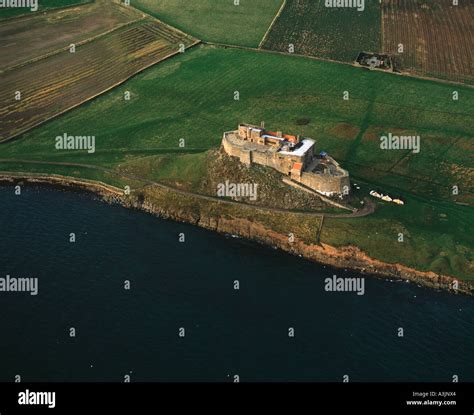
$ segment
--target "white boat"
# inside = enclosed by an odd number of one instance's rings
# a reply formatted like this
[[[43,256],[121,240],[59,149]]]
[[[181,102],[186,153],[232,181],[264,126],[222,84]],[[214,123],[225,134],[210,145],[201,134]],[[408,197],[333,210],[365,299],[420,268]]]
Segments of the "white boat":
[[[368,193],[372,196],[379,198],[382,198],[382,195],[377,192],[373,190]]]

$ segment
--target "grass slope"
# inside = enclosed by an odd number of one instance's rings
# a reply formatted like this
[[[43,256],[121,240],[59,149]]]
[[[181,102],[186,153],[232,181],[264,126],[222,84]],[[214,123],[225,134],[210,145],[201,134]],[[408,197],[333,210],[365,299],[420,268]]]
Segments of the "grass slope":
[[[348,66],[296,57],[233,49],[205,46],[194,49],[147,71],[111,92],[27,134],[21,139],[0,146],[1,158],[39,160],[96,164],[167,181],[185,181],[196,190],[205,172],[204,150],[219,146],[223,131],[234,129],[239,122],[258,122],[264,119],[269,127],[317,138],[317,148],[326,150],[348,168],[364,195],[373,187],[407,199],[406,207],[381,204],[376,214],[365,218],[325,221],[322,241],[336,245],[355,244],[375,258],[467,278],[474,278],[473,257],[474,235],[465,231],[474,227],[473,208],[455,202],[472,204],[474,165],[472,155],[474,134],[471,121],[474,114],[474,90],[459,87],[461,101],[451,101],[452,86],[428,81],[363,70]],[[386,132],[411,132],[421,135],[421,151],[417,154],[379,149],[379,135]],[[96,135],[96,153],[56,151],[54,147],[55,137],[64,133],[75,135]],[[459,184],[461,194],[452,196],[452,184]],[[132,99],[124,102],[123,92],[131,91]],[[344,90],[351,92],[349,102],[342,99]],[[22,165],[21,169],[35,171],[35,165]],[[401,231],[406,241],[400,244],[397,239]],[[234,91],[240,91],[240,101],[234,100]],[[185,140],[185,148],[178,147],[181,137]],[[10,163],[1,170],[16,170]]]
[[[235,5],[233,0],[131,0],[131,5],[136,7],[200,39],[207,41],[253,47],[257,47],[265,34],[283,1],[284,0],[240,0],[240,5]]]
[[[287,5],[273,27],[263,47],[267,49],[288,52],[289,45],[293,43],[296,54],[312,55],[342,61],[354,61],[360,51],[379,51],[381,38],[381,16],[379,0],[365,0],[365,10],[359,12],[353,8],[329,8],[325,6],[325,0],[287,0]]]

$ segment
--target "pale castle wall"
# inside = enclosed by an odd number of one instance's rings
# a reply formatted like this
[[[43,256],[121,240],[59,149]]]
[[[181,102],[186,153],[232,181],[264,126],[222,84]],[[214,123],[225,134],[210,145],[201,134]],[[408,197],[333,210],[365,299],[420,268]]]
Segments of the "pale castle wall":
[[[348,194],[350,190],[350,181],[349,176],[332,176],[321,174],[309,173],[303,172],[301,178],[299,182],[305,185],[326,195],[339,194]]]
[[[227,154],[238,158],[243,163],[249,165],[253,163],[273,168],[294,180],[316,191],[329,196],[338,195],[347,195],[350,190],[350,182],[349,173],[340,167],[337,162],[328,156],[321,159],[314,155],[314,140],[267,131],[262,127],[240,124],[238,130],[224,133],[222,145]]]

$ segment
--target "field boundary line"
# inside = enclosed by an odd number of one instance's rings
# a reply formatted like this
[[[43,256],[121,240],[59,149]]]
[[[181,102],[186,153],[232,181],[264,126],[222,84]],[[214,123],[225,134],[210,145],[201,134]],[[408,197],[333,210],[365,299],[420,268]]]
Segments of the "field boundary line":
[[[404,160],[410,157],[412,153],[412,150],[409,150],[401,156],[398,160],[394,162],[392,166],[391,166],[387,169],[387,173],[394,173],[393,170],[399,164]],[[396,175],[396,172],[395,173]]]
[[[283,0],[283,2],[277,13],[271,23],[269,27],[265,33],[263,37],[258,46],[259,49],[261,49],[278,18],[279,18],[287,4],[287,0]]]
[[[383,54],[385,53],[384,44],[384,12],[383,14],[384,6],[384,0],[381,0],[380,3],[381,24],[381,37],[380,39],[381,43],[380,48]]]
[[[289,57],[297,57],[310,59],[318,61],[335,63],[350,66],[356,67],[353,63],[349,62],[339,61],[333,59],[295,53],[291,53],[269,49],[266,49],[239,45],[208,41],[202,41],[203,44],[211,46],[229,48],[239,49],[257,52],[288,56]]]
[[[27,65],[33,64],[39,61],[59,54],[68,50],[70,46],[65,46],[65,47],[49,52],[43,55],[38,56],[31,59],[0,70],[0,74],[3,74]],[[73,44],[76,46],[82,46],[86,44],[90,43],[110,34],[127,26],[132,25],[136,23],[144,21],[147,17],[141,17],[131,21],[120,24],[106,31]]]
[[[111,86],[89,97],[84,100],[65,109],[45,119],[40,121],[24,130],[17,133],[5,139],[0,139],[0,144],[12,141],[19,138],[26,133],[78,107],[100,96],[125,83],[132,78],[151,67],[157,64],[165,61],[177,55],[182,53],[178,50],[167,55],[139,69],[130,75],[123,79],[117,82]],[[187,50],[194,47],[200,43],[200,40],[197,40],[193,43],[184,49]]]
[[[363,70],[369,70],[351,62],[347,62],[326,58],[316,56],[285,52],[268,49],[258,48],[246,46],[222,43],[202,40],[201,43],[204,45],[219,47],[239,49],[257,52],[288,56],[293,57],[305,58],[323,62],[327,62],[349,66]],[[408,72],[393,72],[375,69],[376,72],[408,78],[418,79],[451,85],[456,85],[472,89],[474,89],[474,84],[469,84],[458,81],[447,80],[439,78],[425,76]]]
[[[440,151],[439,156],[434,159],[437,161],[442,161],[446,158],[448,153],[460,140],[464,139],[464,137],[456,137],[453,142],[446,147],[447,148],[442,151]]]
[[[318,245],[321,245],[321,236],[322,230],[324,225],[325,215],[322,215],[321,218],[319,228],[318,227],[317,241],[316,241]]]
[[[456,137],[458,138],[454,138],[452,142],[448,144],[446,148],[439,151],[439,153],[437,156],[433,157],[433,162],[439,163],[438,162],[443,160],[446,158],[447,154],[463,137]],[[401,162],[408,158],[412,156],[412,152],[413,151],[409,150],[405,154],[400,157],[400,159],[395,162],[387,171],[387,173],[396,174],[398,173],[394,172],[393,173],[393,169],[398,166]]]
[[[200,39],[195,36],[185,32],[182,30],[163,21],[159,18],[150,13],[147,8],[141,8],[137,6],[139,5],[131,5],[129,6],[123,6],[126,7],[131,7],[141,13],[147,17],[155,20],[167,27],[189,38],[194,39],[201,41],[201,39]]]

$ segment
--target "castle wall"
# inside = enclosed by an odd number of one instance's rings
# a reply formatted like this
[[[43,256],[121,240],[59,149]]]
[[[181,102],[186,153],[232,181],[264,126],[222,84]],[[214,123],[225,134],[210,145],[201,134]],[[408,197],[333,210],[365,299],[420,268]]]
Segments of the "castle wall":
[[[252,164],[253,160],[253,152],[248,150],[241,150],[240,153],[240,161],[245,164],[249,165]]]
[[[246,164],[254,163],[263,165],[274,168],[278,168],[277,167],[274,162],[273,157],[269,154],[256,151],[252,151],[244,149],[238,146],[232,145],[225,137],[222,141],[223,146],[226,153],[232,156],[239,158],[240,161]]]
[[[303,184],[309,187],[319,191],[327,195],[344,193],[345,186],[347,186],[347,191],[351,190],[350,189],[350,181],[349,176],[333,176],[322,174],[318,174],[306,172],[303,172],[299,181]]]
[[[222,140],[222,144],[226,153],[232,156],[236,157],[240,159],[240,154],[241,152],[239,148],[234,146],[230,144],[224,136],[224,139]]]
[[[224,135],[222,144],[227,154],[239,158],[240,161],[248,165],[254,163],[273,168],[286,175],[291,170],[292,164],[287,157],[280,159],[276,153],[253,151],[230,143]],[[316,190],[326,195],[342,194],[346,194],[345,189],[350,192],[350,180],[348,175],[340,176],[334,176],[326,174],[318,174],[303,171],[300,176],[292,174],[292,179],[297,181],[312,189]],[[309,160],[313,157],[311,153]]]

